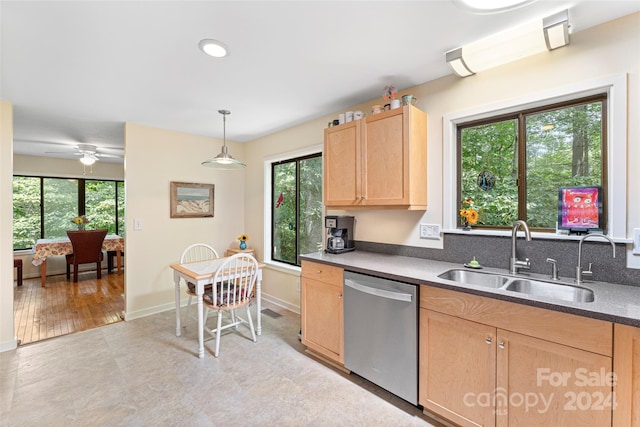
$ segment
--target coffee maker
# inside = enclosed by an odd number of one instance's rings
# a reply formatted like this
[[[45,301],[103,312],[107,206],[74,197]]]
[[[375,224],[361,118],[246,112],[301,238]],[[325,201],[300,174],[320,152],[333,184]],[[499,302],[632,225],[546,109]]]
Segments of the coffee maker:
[[[325,227],[327,228],[328,235],[326,248],[326,252],[336,254],[338,254],[355,250],[354,237],[354,216],[325,216]]]

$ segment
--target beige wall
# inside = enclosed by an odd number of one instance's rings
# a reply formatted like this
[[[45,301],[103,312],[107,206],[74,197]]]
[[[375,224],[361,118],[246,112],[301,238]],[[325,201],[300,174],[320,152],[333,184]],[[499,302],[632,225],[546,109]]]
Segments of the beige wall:
[[[0,101],[0,352],[15,348],[17,344],[15,338],[13,312],[13,256],[12,245],[13,237],[12,224],[13,220],[12,197],[12,179],[13,161],[12,157],[13,145],[13,105],[6,101]]]
[[[242,232],[249,233],[251,246],[257,249],[259,258],[263,258],[264,212],[264,158],[323,143],[323,130],[329,120],[337,117],[338,112],[332,112],[321,118],[245,144],[228,143],[233,156],[245,161],[249,167],[243,171],[217,171],[199,166],[201,161],[219,152],[221,141],[209,138],[131,124],[126,125],[125,167],[127,226],[126,310],[128,319],[172,308],[174,291],[170,265],[178,259],[183,248],[196,240],[210,243],[220,252],[234,243],[236,236]],[[428,113],[428,208],[427,212],[381,211],[348,211],[357,218],[356,239],[405,245],[439,247],[442,242],[417,239],[417,229],[420,222],[443,223],[443,141],[442,120],[444,115],[525,96],[613,74],[628,73],[628,108],[627,165],[629,173],[628,184],[627,222],[628,238],[633,227],[640,227],[640,197],[640,181],[634,174],[640,167],[640,31],[640,14],[636,14],[573,35],[570,47],[532,57],[463,79],[451,75],[407,90],[420,98],[417,106]],[[214,219],[169,219],[169,184],[170,180],[216,184]],[[10,104],[3,102],[0,162],[2,169],[0,177],[0,244],[2,248],[2,264],[7,265],[11,256],[11,157]],[[264,273],[264,297],[293,309],[299,307],[298,272],[269,266]],[[12,293],[3,285],[0,289],[0,351],[14,342],[12,319]],[[11,273],[0,265],[0,278],[3,284],[10,282]],[[143,231],[132,231],[133,218],[142,219]],[[350,108],[368,111],[379,98],[363,105]],[[640,266],[640,257],[634,255],[630,261]]]
[[[221,171],[201,166],[201,162],[219,153],[223,141],[202,136],[192,135],[129,123],[125,127],[125,164],[126,222],[127,226],[125,284],[126,288],[126,320],[172,308],[174,303],[173,277],[169,265],[178,261],[184,248],[193,243],[202,242],[212,245],[221,256],[228,247],[237,244],[236,237],[244,231],[245,171]],[[170,218],[170,206],[169,189],[171,181],[215,184],[214,218]],[[244,159],[244,146],[227,141],[230,153],[237,158]],[[133,230],[134,218],[142,221],[142,231]]]

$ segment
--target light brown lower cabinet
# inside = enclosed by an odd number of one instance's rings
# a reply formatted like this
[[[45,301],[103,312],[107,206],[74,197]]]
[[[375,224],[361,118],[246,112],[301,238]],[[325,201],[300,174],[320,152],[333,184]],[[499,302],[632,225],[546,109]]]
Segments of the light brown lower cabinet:
[[[310,350],[340,365],[344,365],[344,348],[343,287],[343,269],[336,267],[318,263],[302,261],[301,296],[301,321],[302,343]]]
[[[420,357],[419,402],[425,409],[462,426],[610,426],[614,403],[612,365],[612,324],[598,320],[426,286],[421,286],[420,331]],[[557,342],[551,341],[546,337],[553,337]]]
[[[614,331],[614,370],[616,374],[616,384],[614,388],[618,405],[613,414],[613,423],[614,427],[635,427],[640,426],[640,328],[624,325],[616,324]]]

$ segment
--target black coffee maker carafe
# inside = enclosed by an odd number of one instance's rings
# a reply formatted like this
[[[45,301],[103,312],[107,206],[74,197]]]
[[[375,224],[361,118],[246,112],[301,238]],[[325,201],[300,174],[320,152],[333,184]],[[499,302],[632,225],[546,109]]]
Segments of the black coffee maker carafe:
[[[354,216],[325,216],[325,225],[328,235],[326,248],[326,252],[336,254],[347,252],[355,250],[354,237]]]

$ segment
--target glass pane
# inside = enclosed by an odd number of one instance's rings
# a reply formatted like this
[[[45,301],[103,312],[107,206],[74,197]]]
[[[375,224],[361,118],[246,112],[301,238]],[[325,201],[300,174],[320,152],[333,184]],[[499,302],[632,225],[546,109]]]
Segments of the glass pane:
[[[530,226],[555,229],[557,218],[558,188],[565,186],[602,185],[602,102],[595,102],[531,115],[526,117],[527,152],[526,156],[527,168],[527,221]]]
[[[125,236],[125,187],[123,181],[118,181],[117,184],[117,230],[117,234],[123,237]]]
[[[272,216],[273,220],[272,259],[275,260],[295,264],[297,259],[296,248],[296,162],[290,162],[273,166]]]
[[[322,217],[323,206],[322,193],[323,174],[322,165],[322,157],[316,157],[300,161],[299,196],[299,225],[300,229],[298,234],[299,244],[299,254],[303,254],[315,252],[322,250],[323,236],[324,231]]]
[[[479,215],[478,225],[501,226],[510,226],[517,219],[518,191],[517,184],[517,120],[513,119],[494,123],[461,129],[461,199],[471,198]],[[457,225],[461,225],[459,215]]]
[[[40,210],[40,179],[35,177],[19,177],[13,177],[13,249],[24,249],[31,248],[40,236],[41,225]]]
[[[66,231],[76,228],[70,221],[78,215],[78,180],[72,179],[43,178],[44,196],[44,238],[55,238],[66,237]]]
[[[107,228],[109,234],[116,234],[116,181],[107,181],[85,180],[85,209],[86,215],[90,222],[88,228],[93,229],[98,229]]]

